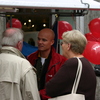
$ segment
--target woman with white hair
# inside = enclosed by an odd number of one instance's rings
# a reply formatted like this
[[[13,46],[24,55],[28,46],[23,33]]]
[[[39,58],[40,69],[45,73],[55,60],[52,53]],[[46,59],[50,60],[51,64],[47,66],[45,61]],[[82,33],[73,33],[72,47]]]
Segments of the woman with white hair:
[[[85,58],[84,57],[82,54],[84,50],[87,43],[87,41],[85,37],[80,31],[76,30],[71,30],[73,31],[64,32],[62,36],[62,41],[63,39],[62,46],[63,55],[68,59],[62,66],[55,76],[48,82],[47,81],[46,88],[46,92],[48,96],[53,97],[61,96],[66,94],[70,94],[72,89],[72,88],[75,78],[78,65],[78,61],[77,58],[79,58],[82,63],[82,72],[80,80],[77,91],[78,94],[82,94],[85,95],[85,100],[95,100],[95,96],[96,82],[96,77],[92,67],[88,60]]]

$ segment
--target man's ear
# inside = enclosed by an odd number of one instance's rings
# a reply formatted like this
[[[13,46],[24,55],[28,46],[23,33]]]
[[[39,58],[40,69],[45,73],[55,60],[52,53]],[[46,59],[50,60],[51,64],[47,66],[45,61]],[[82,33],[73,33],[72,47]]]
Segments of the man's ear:
[[[16,46],[17,49],[21,51],[23,46],[23,41],[19,41]]]
[[[54,40],[52,40],[51,45],[53,45],[54,44]]]

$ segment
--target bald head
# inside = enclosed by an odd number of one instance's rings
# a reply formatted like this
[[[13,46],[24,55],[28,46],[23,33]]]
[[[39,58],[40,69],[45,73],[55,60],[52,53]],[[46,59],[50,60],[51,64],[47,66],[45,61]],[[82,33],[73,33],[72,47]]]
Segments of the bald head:
[[[23,33],[22,30],[21,30],[17,28],[10,28],[6,29],[3,33],[3,37],[11,37],[12,35],[20,33],[20,34]]]
[[[39,32],[39,34],[43,34],[48,37],[52,39],[53,41],[55,37],[55,35],[53,30],[48,28],[45,28],[43,29]]]
[[[16,46],[16,45],[18,42],[19,41],[23,40],[23,31],[21,29],[15,28],[9,28],[5,30],[2,35],[2,45],[7,45]]]
[[[16,33],[16,32],[13,28],[9,28],[3,32],[3,36],[7,37],[11,37],[12,35]]]
[[[46,52],[50,53],[51,47],[54,43],[54,39],[55,35],[52,29],[46,28],[45,28],[41,30],[38,35],[38,42],[37,40],[38,45],[38,49],[42,52],[48,53]]]

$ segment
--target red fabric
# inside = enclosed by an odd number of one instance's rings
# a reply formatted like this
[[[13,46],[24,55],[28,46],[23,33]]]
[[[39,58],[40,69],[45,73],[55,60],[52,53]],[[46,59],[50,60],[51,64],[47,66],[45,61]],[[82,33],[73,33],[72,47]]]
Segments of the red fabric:
[[[46,95],[46,93],[45,89],[43,89],[38,92],[40,92],[41,100],[48,100],[49,97],[50,99],[50,97]]]
[[[61,55],[57,53],[56,52],[53,46],[52,48],[52,58],[49,65],[48,70],[46,74],[46,82],[48,82],[56,73],[60,68],[62,65],[67,59]],[[36,62],[36,59],[38,59],[38,55],[39,51],[37,51],[33,53],[27,57],[27,58],[32,65],[34,66]],[[45,91],[45,90],[46,89],[42,90],[41,89],[40,93],[42,100],[46,100],[50,97],[46,96]]]

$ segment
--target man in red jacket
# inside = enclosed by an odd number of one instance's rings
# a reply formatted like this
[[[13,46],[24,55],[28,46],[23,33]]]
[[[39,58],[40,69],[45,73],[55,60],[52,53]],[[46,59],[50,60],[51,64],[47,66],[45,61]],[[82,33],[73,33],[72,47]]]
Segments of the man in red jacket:
[[[52,46],[54,43],[55,34],[54,34],[53,30],[52,30],[48,28],[45,28],[41,30],[38,35],[38,51],[35,52],[29,55],[27,59],[28,59],[31,64],[37,69],[37,74],[38,86],[41,96],[42,100],[48,100],[46,99],[50,97],[46,96],[45,91],[45,83],[49,81],[56,73],[60,68],[62,64],[66,61],[66,58],[61,55],[57,53],[56,52],[53,46]]]

